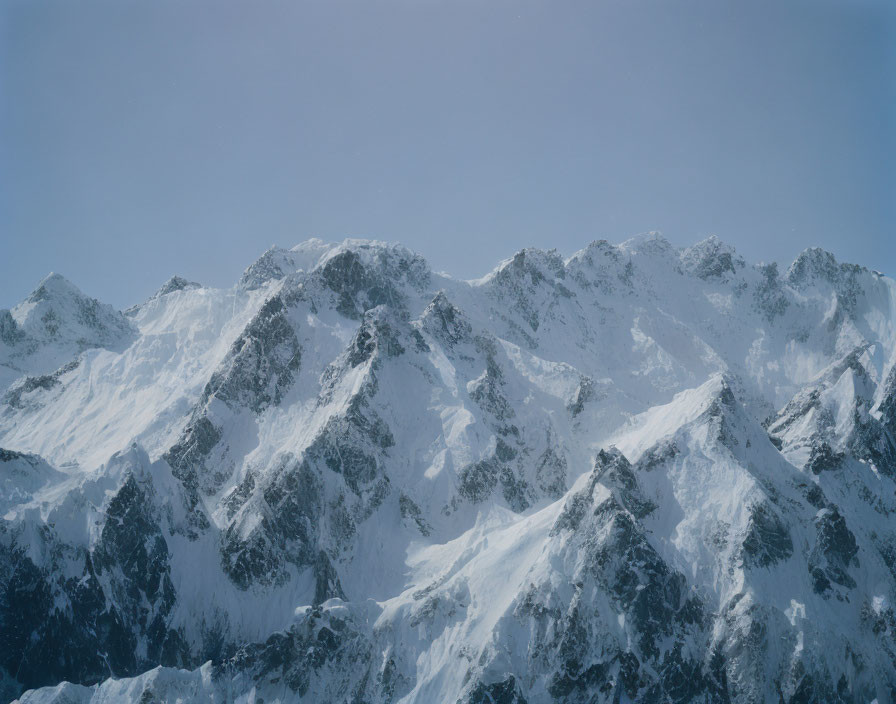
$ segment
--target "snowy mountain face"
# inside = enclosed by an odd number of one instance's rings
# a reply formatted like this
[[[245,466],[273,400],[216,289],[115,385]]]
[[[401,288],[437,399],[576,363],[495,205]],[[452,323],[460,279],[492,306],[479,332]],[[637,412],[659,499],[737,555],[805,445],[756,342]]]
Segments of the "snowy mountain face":
[[[523,250],[481,280],[465,282],[434,273],[422,258],[398,246],[351,239],[335,246],[316,240],[263,254],[230,290],[210,289],[175,276],[148,300],[123,314],[88,298],[53,274],[21,305],[0,313],[0,695],[25,702],[459,702],[463,704],[565,702],[892,702],[896,696],[896,282],[818,250],[806,250],[787,271],[749,263],[715,237],[682,251],[650,234],[618,245],[597,241],[566,260],[554,251]]]

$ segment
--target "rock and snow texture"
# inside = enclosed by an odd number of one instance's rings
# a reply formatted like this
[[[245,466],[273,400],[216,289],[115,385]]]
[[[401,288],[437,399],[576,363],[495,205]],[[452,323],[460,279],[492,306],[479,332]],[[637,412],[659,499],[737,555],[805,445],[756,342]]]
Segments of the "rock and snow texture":
[[[809,249],[784,272],[774,265],[751,265],[716,237],[679,251],[657,235],[621,243],[595,242],[566,260],[554,251],[523,250],[480,280],[464,282],[433,272],[422,258],[398,246],[352,239],[334,246],[318,240],[265,252],[230,290],[210,289],[176,276],[124,315],[88,298],[57,274],[49,276],[27,300],[0,317],[0,697],[28,702],[502,702],[891,702],[896,695],[896,282]]]

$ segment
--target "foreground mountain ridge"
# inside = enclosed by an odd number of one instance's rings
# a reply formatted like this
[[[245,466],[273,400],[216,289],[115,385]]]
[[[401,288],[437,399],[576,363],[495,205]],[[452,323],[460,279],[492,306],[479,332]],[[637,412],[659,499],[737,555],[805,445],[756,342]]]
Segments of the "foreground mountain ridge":
[[[566,260],[554,251],[523,250],[478,281],[462,282],[432,271],[422,258],[399,246],[360,240],[331,245],[318,240],[265,252],[231,289],[216,291],[175,276],[147,301],[121,314],[88,298],[53,274],[20,307],[0,312],[3,397],[0,413],[0,565],[0,663],[6,696],[28,701],[349,701],[353,702],[892,701],[896,698],[896,526],[896,283],[879,274],[810,248],[783,273],[776,265],[751,265],[716,237],[680,251],[651,233],[615,246],[599,240]]]

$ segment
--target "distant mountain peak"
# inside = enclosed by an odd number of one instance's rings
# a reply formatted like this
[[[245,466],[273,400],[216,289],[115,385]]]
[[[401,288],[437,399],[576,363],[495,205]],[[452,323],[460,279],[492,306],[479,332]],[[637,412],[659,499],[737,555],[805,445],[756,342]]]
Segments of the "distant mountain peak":
[[[0,381],[8,383],[24,371],[40,374],[51,373],[85,349],[99,347],[120,349],[133,339],[136,330],[122,313],[86,295],[76,286],[60,274],[52,273],[43,278],[28,297],[9,311],[0,312],[0,338],[8,347],[0,350]],[[4,373],[4,367],[21,371],[12,374]]]
[[[37,303],[46,300],[72,298],[87,298],[80,289],[62,275],[54,272],[51,272],[40,281],[36,287],[23,303]]]
[[[829,284],[842,284],[844,278],[867,270],[863,267],[851,264],[843,264],[838,261],[833,253],[818,247],[810,247],[801,252],[790,266],[786,274],[787,282],[799,289],[809,285],[818,280]]]
[[[663,256],[674,255],[676,251],[673,245],[658,231],[649,231],[630,238],[618,245],[620,249],[626,252],[646,254],[656,256]]]
[[[684,250],[681,255],[682,265],[684,269],[693,275],[706,280],[722,280],[735,275],[746,266],[746,262],[736,251],[733,247],[723,242],[716,235],[711,235],[706,239]]]
[[[201,288],[201,284],[190,281],[177,275],[175,275],[170,278],[153,294],[152,298],[157,298],[173,292],[191,289]]]
[[[244,271],[238,283],[239,287],[246,290],[254,290],[271,281],[283,279],[288,274],[296,271],[296,263],[289,250],[276,246],[272,246],[266,251]]]

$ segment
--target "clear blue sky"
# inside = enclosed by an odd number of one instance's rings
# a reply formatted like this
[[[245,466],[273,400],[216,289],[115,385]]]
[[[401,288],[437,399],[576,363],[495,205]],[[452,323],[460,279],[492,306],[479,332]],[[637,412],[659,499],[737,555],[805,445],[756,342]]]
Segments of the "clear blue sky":
[[[522,246],[555,247],[568,255],[596,237],[616,241],[656,228],[675,244],[688,244],[715,232],[752,260],[790,261],[803,248],[815,245],[896,276],[896,3],[867,0],[792,2],[437,0],[245,2],[2,0],[0,21],[0,308],[18,302],[50,269],[63,273],[88,293],[121,307],[142,300],[174,272],[210,285],[230,285],[254,258],[272,243],[288,246],[311,237],[364,236],[402,242],[426,256],[433,266],[467,278],[480,275]]]

